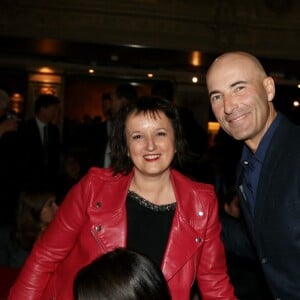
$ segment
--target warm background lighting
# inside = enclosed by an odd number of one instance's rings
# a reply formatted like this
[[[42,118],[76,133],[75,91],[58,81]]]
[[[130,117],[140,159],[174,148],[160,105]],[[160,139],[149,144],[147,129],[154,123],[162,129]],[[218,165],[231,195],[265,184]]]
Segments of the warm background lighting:
[[[208,122],[209,141],[209,145],[212,146],[213,146],[215,138],[215,137],[217,134],[220,128],[220,126],[218,122]]]
[[[220,126],[218,122],[208,122],[208,128],[209,132],[212,132],[217,133],[219,130]]]
[[[43,67],[42,67],[37,70],[39,73],[50,74],[55,73],[54,69],[49,67],[45,67],[47,66]]]
[[[11,97],[11,110],[17,115],[19,115],[22,111],[22,109],[24,98],[20,93],[13,93]]]
[[[40,39],[36,40],[30,41],[30,46],[33,50],[38,52],[41,53],[49,55],[57,55],[58,53],[61,54],[65,53],[65,46],[63,42],[55,39]]]
[[[202,63],[202,57],[200,52],[198,51],[193,51],[191,55],[191,63],[193,66],[197,66],[196,67],[201,65]]]

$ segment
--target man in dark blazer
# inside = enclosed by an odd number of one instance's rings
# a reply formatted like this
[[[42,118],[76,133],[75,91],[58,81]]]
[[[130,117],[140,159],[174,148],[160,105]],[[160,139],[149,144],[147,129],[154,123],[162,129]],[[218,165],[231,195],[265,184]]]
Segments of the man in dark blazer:
[[[300,129],[275,109],[272,101],[275,95],[275,87],[274,80],[268,76],[259,61],[252,55],[242,52],[233,52],[223,54],[214,61],[207,72],[207,85],[212,109],[218,121],[224,130],[235,139],[245,141],[237,177],[237,187],[240,198],[240,205],[243,215],[243,221],[248,231],[242,230],[240,224],[227,228],[228,222],[223,223],[223,234],[225,245],[240,254],[246,254],[245,244],[239,238],[238,233],[246,232],[259,260],[274,299],[300,300],[300,153]],[[251,250],[250,244],[247,250]]]
[[[87,169],[93,166],[104,167],[106,147],[108,142],[110,126],[112,118],[111,110],[111,106],[112,98],[110,93],[102,93],[102,111],[104,116],[103,120],[99,122],[95,122],[85,130],[85,136],[88,141],[85,146],[87,150],[88,154],[90,158],[86,167]]]
[[[20,151],[22,151],[20,166],[21,184],[21,190],[46,189],[53,191],[56,189],[56,182],[60,165],[60,161],[61,147],[59,129],[53,122],[57,116],[59,100],[56,96],[48,94],[42,94],[36,98],[34,109],[35,113],[35,117],[26,121],[20,126],[19,133]]]

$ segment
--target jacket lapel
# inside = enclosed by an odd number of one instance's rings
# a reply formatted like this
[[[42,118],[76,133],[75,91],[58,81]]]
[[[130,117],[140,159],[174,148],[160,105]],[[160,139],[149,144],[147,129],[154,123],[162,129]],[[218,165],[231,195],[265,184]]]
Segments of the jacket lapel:
[[[283,115],[278,127],[273,136],[266,154],[264,162],[261,171],[257,192],[256,199],[255,215],[258,220],[264,220],[264,207],[269,205],[266,200],[270,189],[270,185],[273,177],[269,174],[274,174],[274,170],[279,167],[278,166],[284,155],[287,155],[283,146],[282,141],[289,136],[289,124]]]
[[[204,237],[199,236],[199,233],[195,231],[191,224],[194,224],[196,215],[197,208],[195,206],[200,201],[192,201],[191,197],[193,197],[186,188],[186,179],[177,172],[173,170],[171,173],[171,178],[174,189],[177,202],[176,209],[164,257],[162,264],[162,270],[167,280],[170,280],[186,263],[202,245],[202,241]]]
[[[170,280],[185,264],[193,255],[202,244],[201,242],[202,238],[198,236],[196,232],[182,217],[178,211],[176,211],[173,222],[172,227],[169,238],[162,265],[162,270],[167,280]]]

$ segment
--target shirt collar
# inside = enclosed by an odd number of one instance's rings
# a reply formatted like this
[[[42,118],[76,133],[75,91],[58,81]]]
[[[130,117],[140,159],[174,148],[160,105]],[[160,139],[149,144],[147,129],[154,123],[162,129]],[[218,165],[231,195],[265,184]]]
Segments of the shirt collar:
[[[43,128],[46,124],[47,126],[47,124],[43,122],[38,118],[36,117],[35,119],[39,127]]]

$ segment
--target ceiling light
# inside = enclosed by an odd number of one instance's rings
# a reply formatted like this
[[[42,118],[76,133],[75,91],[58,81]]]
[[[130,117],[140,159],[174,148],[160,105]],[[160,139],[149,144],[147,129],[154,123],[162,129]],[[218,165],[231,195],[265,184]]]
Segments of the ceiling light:
[[[53,69],[49,67],[45,67],[47,66],[43,67],[40,67],[38,70],[38,72],[42,73],[47,74],[55,73],[54,69]]]

